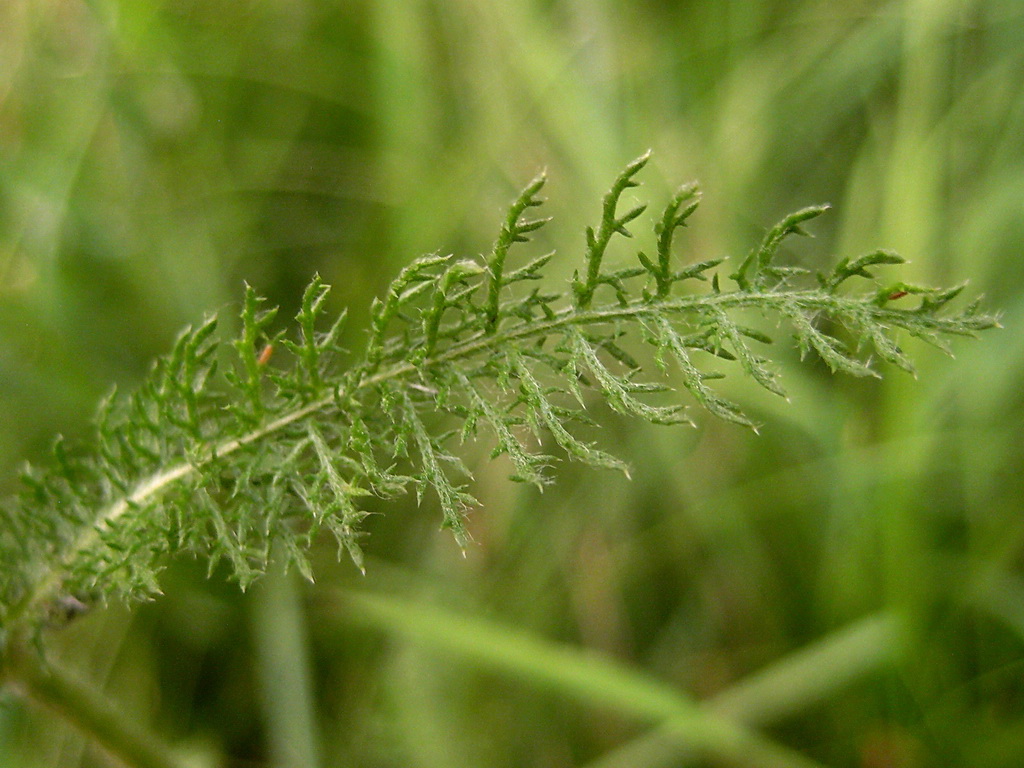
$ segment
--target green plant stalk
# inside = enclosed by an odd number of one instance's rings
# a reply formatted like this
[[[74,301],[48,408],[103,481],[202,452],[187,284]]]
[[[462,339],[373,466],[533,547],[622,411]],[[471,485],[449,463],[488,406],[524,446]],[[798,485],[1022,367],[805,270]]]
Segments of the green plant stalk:
[[[608,707],[648,723],[663,723],[675,739],[683,741],[698,752],[746,766],[761,768],[821,768],[818,763],[759,735],[732,718],[721,715],[693,701],[671,686],[594,654],[538,640],[535,636],[482,620],[458,615],[435,606],[427,606],[382,594],[347,590],[328,592],[337,620],[377,629],[425,647],[455,655],[484,668],[538,685],[594,706]]]
[[[8,650],[7,658],[6,682],[32,699],[52,710],[85,735],[133,768],[195,768],[195,763],[179,758],[172,747],[155,734],[140,725],[138,721],[113,705],[95,690],[51,662],[42,660],[34,649]]]

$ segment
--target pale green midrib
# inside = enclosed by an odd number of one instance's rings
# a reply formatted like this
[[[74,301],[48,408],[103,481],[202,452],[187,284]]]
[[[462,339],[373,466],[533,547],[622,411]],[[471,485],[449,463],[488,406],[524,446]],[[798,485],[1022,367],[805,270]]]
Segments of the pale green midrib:
[[[361,379],[355,387],[356,391],[399,378],[418,369],[469,357],[481,351],[534,337],[545,336],[569,326],[592,325],[662,313],[678,314],[712,307],[723,308],[753,307],[763,310],[777,309],[781,305],[803,306],[824,310],[841,306],[868,306],[862,298],[845,298],[816,290],[768,291],[757,292],[743,291],[703,294],[658,301],[636,300],[625,305],[609,305],[594,310],[568,306],[557,312],[554,317],[537,322],[524,322],[506,331],[482,332],[455,344],[443,353],[426,359],[418,366],[411,363],[403,363]],[[37,586],[9,613],[8,626],[16,626],[31,614],[32,609],[50,599],[60,587],[62,573],[118,519],[132,508],[141,506],[173,484],[193,474],[209,462],[231,454],[338,402],[342,393],[333,392],[288,413],[249,433],[216,446],[200,462],[180,464],[145,478],[130,495],[106,507],[67,550],[60,568],[51,570],[37,582]],[[871,306],[878,315],[897,319],[902,313]]]

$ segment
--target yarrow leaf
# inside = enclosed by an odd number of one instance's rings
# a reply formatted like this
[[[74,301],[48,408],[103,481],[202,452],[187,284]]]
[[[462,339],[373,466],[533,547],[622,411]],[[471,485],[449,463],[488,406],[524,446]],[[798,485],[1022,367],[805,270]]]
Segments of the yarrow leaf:
[[[328,318],[329,287],[315,275],[302,298],[293,333],[270,333],[275,314],[251,286],[245,285],[239,336],[221,342],[214,317],[184,331],[133,395],[112,394],[100,407],[93,448],[78,451],[57,440],[50,469],[26,468],[20,495],[0,508],[0,636],[40,626],[61,603],[147,598],[159,593],[159,572],[170,557],[185,552],[228,565],[243,586],[266,571],[273,556],[312,579],[307,553],[315,537],[326,530],[361,569],[363,500],[414,491],[424,504],[439,504],[442,521],[463,547],[469,542],[464,516],[478,504],[468,489],[469,473],[452,449],[453,438],[494,440],[493,456],[506,455],[516,480],[544,488],[557,453],[595,466],[627,471],[625,462],[579,436],[576,424],[594,424],[588,405],[602,401],[619,413],[657,424],[692,423],[686,400],[719,418],[753,427],[754,420],[708,385],[723,373],[705,367],[708,359],[734,367],[773,394],[785,395],[776,366],[762,353],[771,336],[746,324],[752,314],[786,322],[803,354],[814,352],[835,372],[876,376],[867,352],[910,372],[913,367],[897,338],[900,331],[946,349],[949,336],[969,336],[998,324],[974,302],[960,312],[949,308],[964,286],[942,289],[876,280],[875,270],[900,265],[904,259],[885,250],[843,260],[808,286],[799,286],[801,271],[778,263],[781,244],[828,208],[814,205],[783,218],[742,261],[727,285],[716,258],[676,264],[675,236],[697,209],[701,195],[695,183],[680,187],[655,221],[653,257],[638,249],[633,267],[608,269],[608,246],[614,237],[630,238],[647,206],[637,203],[621,213],[619,204],[651,157],[648,152],[624,168],[605,197],[598,226],[586,228],[583,262],[565,287],[542,283],[551,253],[511,266],[512,248],[528,241],[548,220],[532,216],[547,178],[533,178],[513,203],[489,255],[476,260],[429,254],[407,265],[370,309],[369,338],[361,354],[339,346],[344,313]],[[847,290],[854,277],[869,282],[859,293]]]

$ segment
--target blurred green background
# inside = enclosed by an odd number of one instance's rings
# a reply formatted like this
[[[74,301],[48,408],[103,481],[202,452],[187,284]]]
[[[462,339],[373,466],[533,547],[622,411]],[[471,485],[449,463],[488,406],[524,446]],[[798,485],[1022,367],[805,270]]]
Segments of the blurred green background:
[[[54,434],[86,436],[95,404],[113,384],[130,389],[183,326],[215,310],[234,316],[245,279],[292,315],[306,281],[318,270],[350,315],[350,343],[358,348],[369,302],[411,257],[434,251],[474,254],[487,251],[515,190],[546,167],[552,224],[535,250],[559,248],[551,275],[570,276],[602,195],[623,165],[649,147],[655,152],[637,196],[657,207],[680,182],[700,178],[706,199],[679,243],[689,257],[741,256],[781,214],[827,200],[836,210],[813,224],[816,240],[792,244],[791,258],[811,268],[882,246],[909,257],[905,279],[947,285],[969,278],[1009,329],[955,345],[956,360],[910,341],[920,378],[885,369],[884,382],[840,379],[778,345],[792,404],[757,393],[739,379],[722,385],[765,425],[760,435],[702,417],[698,430],[639,427],[604,414],[603,442],[633,464],[633,480],[563,464],[557,485],[543,494],[506,482],[507,466],[486,461],[489,444],[464,448],[482,504],[469,521],[475,541],[464,560],[430,503],[377,505],[369,522],[367,577],[324,544],[314,586],[277,574],[244,595],[201,563],[177,562],[165,575],[166,597],[144,607],[101,609],[47,640],[62,658],[200,766],[612,766],[755,765],[755,758],[697,755],[682,737],[690,700],[749,725],[811,764],[862,768],[1024,766],[1024,344],[1024,5],[1018,0],[615,2],[608,0],[5,0],[0,12],[0,485],[9,492],[21,461],[41,458]],[[0,766],[109,766],[109,758],[48,712],[7,693],[0,700]]]

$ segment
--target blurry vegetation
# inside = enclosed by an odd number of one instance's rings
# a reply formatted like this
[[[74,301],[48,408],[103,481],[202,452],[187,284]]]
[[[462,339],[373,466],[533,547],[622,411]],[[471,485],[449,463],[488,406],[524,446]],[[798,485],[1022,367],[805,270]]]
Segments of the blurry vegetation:
[[[677,3],[416,1],[14,0],[0,5],[0,458],[7,490],[21,460],[41,458],[55,433],[81,435],[111,381],[129,390],[181,327],[218,308],[235,315],[244,278],[292,316],[314,271],[332,285],[333,310],[349,307],[352,346],[364,344],[369,302],[411,258],[427,252],[485,253],[513,191],[546,166],[554,221],[538,239],[561,253],[550,266],[570,275],[609,179],[649,145],[648,199],[664,200],[679,179],[701,178],[706,202],[687,234],[687,250],[704,258],[740,257],[771,223],[800,206],[830,200],[836,213],[816,223],[817,244],[792,243],[791,259],[814,269],[883,246],[912,260],[903,278],[932,285],[970,278],[1012,331],[957,347],[954,361],[914,344],[920,377],[862,381],[832,377],[824,365],[784,368],[792,405],[730,385],[764,428],[761,435],[704,418],[696,430],[643,427],[602,413],[604,439],[634,466],[633,480],[563,464],[552,489],[509,486],[506,466],[469,455],[478,498],[466,560],[430,514],[403,507],[370,518],[365,579],[327,543],[316,554],[317,584],[270,577],[245,595],[200,564],[180,562],[163,578],[164,597],[137,610],[102,609],[45,638],[53,654],[200,765],[542,766],[668,766],[708,764],[693,749],[743,726],[763,764],[849,766],[1018,766],[1024,762],[1024,526],[1021,463],[1024,290],[1024,10],[1016,0]],[[109,765],[108,757],[47,710],[6,695],[0,702],[0,762],[17,767]]]

